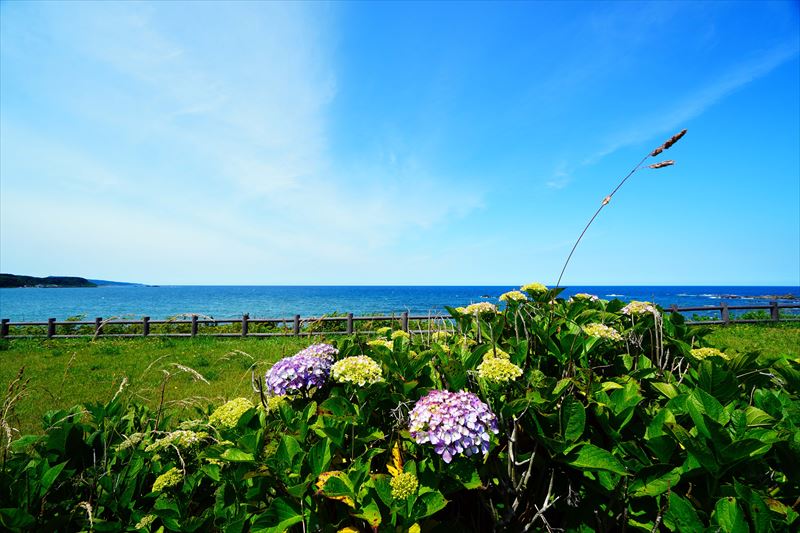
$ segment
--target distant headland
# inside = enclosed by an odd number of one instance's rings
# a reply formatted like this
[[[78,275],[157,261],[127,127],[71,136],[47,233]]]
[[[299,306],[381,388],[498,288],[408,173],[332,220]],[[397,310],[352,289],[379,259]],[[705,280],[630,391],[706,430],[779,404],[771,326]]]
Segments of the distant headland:
[[[40,277],[0,273],[0,288],[89,288],[108,285],[121,286],[141,286],[136,283],[118,282],[103,280],[86,279],[86,278],[71,276],[54,276]]]

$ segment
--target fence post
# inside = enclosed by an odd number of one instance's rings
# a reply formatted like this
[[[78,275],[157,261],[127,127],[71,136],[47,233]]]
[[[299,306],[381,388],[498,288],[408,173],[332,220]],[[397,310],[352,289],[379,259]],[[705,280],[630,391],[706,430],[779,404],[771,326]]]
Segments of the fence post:
[[[770,304],[770,309],[771,319],[776,322],[779,321],[779,313],[778,304],[777,300],[773,300]]]
[[[143,336],[148,336],[150,333],[150,325],[149,320],[150,322],[150,317],[148,316],[144,316],[142,320],[143,322]]]
[[[401,327],[404,332],[408,332],[409,328],[409,313],[406,311],[402,313],[401,318]]]
[[[97,336],[101,335],[102,331],[102,317],[96,317],[95,320],[95,336]]]
[[[242,329],[241,334],[244,338],[248,335],[249,325],[249,314],[245,313],[242,318]]]
[[[347,323],[346,321],[347,327],[347,334],[352,334],[353,332],[353,313],[348,313],[347,316]]]
[[[297,313],[294,317],[293,330],[293,335],[298,336],[300,332],[300,315],[298,314]]]
[[[48,338],[52,338],[55,334],[55,330],[56,328],[55,323],[56,319],[54,318],[48,318],[47,329],[47,336]]]
[[[670,307],[671,312],[674,313],[678,313],[678,307],[676,304],[672,304]]]
[[[0,339],[9,335],[9,323],[10,319],[6,318],[3,318],[0,322]]]
[[[726,302],[721,302],[721,318],[724,324],[726,325],[730,324],[730,318],[729,314],[728,305]]]
[[[197,336],[198,328],[198,318],[196,314],[193,314],[191,318],[191,336],[193,337]]]

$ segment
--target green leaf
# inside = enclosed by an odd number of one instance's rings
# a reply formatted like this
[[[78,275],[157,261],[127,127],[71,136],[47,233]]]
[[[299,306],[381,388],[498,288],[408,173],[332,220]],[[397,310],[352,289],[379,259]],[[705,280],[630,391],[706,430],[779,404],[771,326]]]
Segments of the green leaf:
[[[297,440],[293,437],[289,435],[284,435],[282,438],[275,455],[276,460],[289,464],[291,464],[294,456],[301,452],[301,448]]]
[[[570,396],[564,400],[561,410],[562,424],[564,440],[568,442],[575,442],[580,438],[584,430],[586,418],[585,409],[582,403]]]
[[[691,455],[707,470],[715,475],[719,472],[719,465],[714,455],[703,440],[691,436],[688,431],[677,423],[666,423],[665,425],[669,430],[673,436],[686,450]]]
[[[563,378],[557,382],[551,394],[552,399],[557,399],[561,394],[572,382],[572,380],[568,378]]]
[[[448,502],[439,491],[434,491],[422,494],[418,496],[412,508],[411,519],[415,521],[432,515],[445,507]]]
[[[27,447],[32,445],[36,443],[42,439],[42,436],[38,435],[25,435],[11,442],[11,447],[12,451],[16,453],[20,453],[24,451]]]
[[[482,487],[482,482],[477,470],[469,461],[456,461],[451,463],[448,469],[448,474],[455,478],[457,480],[467,489],[476,489]]]
[[[623,475],[628,475],[624,466],[608,451],[591,444],[584,444],[570,454],[566,462],[572,466],[584,470],[603,470]]]
[[[388,507],[392,507],[394,499],[391,494],[391,483],[390,485],[391,476],[383,474],[372,475],[372,482],[376,492],[383,503]]]
[[[220,456],[220,458],[228,461],[235,462],[246,462],[253,461],[255,457],[251,454],[236,448],[227,448]]]
[[[737,397],[739,393],[738,384],[734,374],[728,369],[723,367],[721,362],[708,360],[704,360],[700,364],[698,371],[697,378],[698,386],[716,398],[722,403],[726,403]]]
[[[215,481],[220,482],[220,466],[217,464],[206,464],[201,467],[202,472],[203,472],[210,478]]]
[[[69,461],[65,461],[47,469],[42,476],[40,483],[40,496],[43,496],[52,485],[58,476],[64,468]]]
[[[322,472],[326,471],[331,461],[331,445],[329,439],[322,439],[312,447],[308,454],[307,458],[311,472],[314,478],[317,478]]]
[[[670,383],[656,382],[651,382],[650,385],[659,392],[667,398],[671,399],[675,397],[679,394],[678,390],[676,386]]]
[[[738,505],[736,499],[732,497],[729,497],[718,500],[711,520],[716,522],[724,533],[749,533],[749,528],[745,520],[744,513]]]
[[[367,521],[373,529],[377,529],[382,520],[380,510],[376,502],[371,497],[366,505],[363,505],[358,513],[354,513],[353,516],[357,518],[361,518]]]
[[[748,426],[768,426],[774,422],[774,418],[764,411],[753,406],[748,406],[745,411],[747,423]]]
[[[636,479],[629,486],[629,492],[632,497],[653,497],[666,492],[677,485],[680,479],[680,469],[671,467],[671,465],[660,464],[646,467],[641,470],[636,474]]]
[[[743,439],[745,440],[734,441],[720,450],[720,457],[724,463],[732,463],[749,457],[753,457],[765,454],[771,448],[772,444],[756,439]]]
[[[252,526],[252,531],[262,533],[282,533],[294,525],[303,521],[303,516],[297,507],[290,502],[282,498],[276,498],[272,502],[269,508],[260,516],[255,520]]]
[[[633,380],[630,380],[620,389],[614,391],[610,396],[611,403],[610,405],[612,410],[616,415],[620,415],[625,411],[634,407],[644,399],[639,392],[639,387],[637,382]]]
[[[340,396],[336,396],[327,399],[319,405],[319,414],[326,416],[331,416],[343,419],[350,419],[356,415],[355,410],[351,402],[346,398]]]
[[[323,491],[326,495],[333,496],[340,496],[342,495],[353,496],[353,488],[345,473],[343,473],[332,476],[327,479],[323,487]]]
[[[770,510],[761,497],[757,493],[746,486],[734,480],[734,485],[737,496],[743,501],[748,504],[748,510],[752,524],[756,533],[765,533],[770,531]]]
[[[699,518],[696,511],[690,502],[686,499],[671,491],[668,501],[668,508],[664,516],[664,525],[672,531],[677,531],[681,533],[697,533],[705,530],[702,523]]]
[[[687,408],[691,414],[691,410],[694,406],[697,412],[708,415],[709,418],[722,426],[726,425],[730,421],[730,416],[721,403],[713,396],[701,389],[695,389],[689,396],[687,400]]]
[[[22,531],[27,530],[36,524],[36,519],[24,509],[14,508],[0,508],[0,524],[9,530],[15,530]]]

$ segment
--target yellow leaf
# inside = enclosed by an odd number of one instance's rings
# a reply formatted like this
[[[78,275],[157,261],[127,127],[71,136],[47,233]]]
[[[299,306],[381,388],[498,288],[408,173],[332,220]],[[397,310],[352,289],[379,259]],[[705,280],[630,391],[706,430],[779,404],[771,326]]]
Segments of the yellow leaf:
[[[355,508],[355,503],[351,497],[345,495],[331,496],[324,493],[324,488],[325,484],[330,477],[337,477],[341,479],[345,477],[344,473],[340,471],[328,471],[320,474],[316,486],[325,497],[335,500],[340,501],[353,508]]]
[[[389,467],[389,471],[394,477],[398,474],[403,471],[403,458],[400,454],[400,445],[399,441],[394,443],[394,448],[392,448],[392,462],[395,468]]]

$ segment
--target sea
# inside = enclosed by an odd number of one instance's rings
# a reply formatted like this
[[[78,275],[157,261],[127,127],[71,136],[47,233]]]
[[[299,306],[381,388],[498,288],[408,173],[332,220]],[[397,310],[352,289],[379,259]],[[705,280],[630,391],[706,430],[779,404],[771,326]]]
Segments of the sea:
[[[503,292],[519,288],[511,286],[181,286],[123,286],[109,285],[92,288],[18,288],[0,289],[0,318],[9,318],[12,322],[27,321],[64,320],[71,317],[137,319],[147,315],[152,319],[165,319],[177,316],[195,314],[219,319],[240,317],[246,313],[252,318],[288,318],[298,314],[304,317],[316,317],[333,313],[352,313],[357,316],[398,314],[407,311],[412,315],[446,315],[445,306],[462,306],[481,301],[496,303]],[[680,307],[717,306],[724,300],[731,305],[768,304],[773,296],[800,296],[799,286],[575,286],[567,288],[561,295],[567,297],[577,293],[591,293],[603,299],[638,300],[652,301],[665,307],[675,304]],[[778,303],[800,303],[798,299],[780,298]],[[799,313],[798,308],[786,312]],[[710,316],[720,313],[701,313]]]

